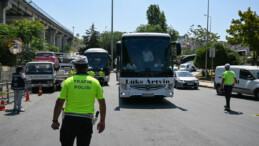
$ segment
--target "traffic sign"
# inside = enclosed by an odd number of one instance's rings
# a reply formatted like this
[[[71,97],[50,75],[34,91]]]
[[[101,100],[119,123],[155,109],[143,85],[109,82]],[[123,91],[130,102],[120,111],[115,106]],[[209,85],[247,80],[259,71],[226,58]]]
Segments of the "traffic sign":
[[[212,58],[216,57],[215,56],[215,48],[210,48],[210,52],[209,56]]]
[[[21,53],[23,51],[22,42],[18,40],[12,40],[14,41],[10,41],[8,44],[9,49],[10,53],[12,53],[14,55]]]

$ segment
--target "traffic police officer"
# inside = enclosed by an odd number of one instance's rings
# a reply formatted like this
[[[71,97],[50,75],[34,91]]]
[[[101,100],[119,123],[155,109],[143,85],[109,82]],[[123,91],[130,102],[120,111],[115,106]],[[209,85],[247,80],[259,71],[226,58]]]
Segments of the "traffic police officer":
[[[92,71],[92,67],[88,67],[88,69],[87,73],[92,77],[96,76],[95,75],[94,71]]]
[[[97,126],[98,133],[103,132],[105,128],[105,124],[106,106],[104,97],[102,89],[98,81],[92,77],[87,74],[88,61],[86,57],[79,57],[74,62],[77,73],[74,76],[70,77],[64,81],[60,94],[56,102],[53,115],[53,122],[51,126],[54,130],[59,129],[59,125],[58,118],[62,110],[64,102],[66,101],[64,112],[64,117],[61,128],[60,133],[60,139],[62,146],[73,146],[74,140],[77,137],[77,146],[85,146],[89,145],[91,140],[93,129],[92,121],[94,112],[94,108],[95,98],[98,100],[100,108],[100,120]]]
[[[221,90],[224,84],[224,89],[226,101],[226,105],[224,106],[225,110],[230,111],[230,101],[232,90],[233,87],[236,82],[236,76],[234,72],[229,70],[230,68],[230,64],[227,63],[225,66],[225,70],[227,71],[223,72],[222,77]]]

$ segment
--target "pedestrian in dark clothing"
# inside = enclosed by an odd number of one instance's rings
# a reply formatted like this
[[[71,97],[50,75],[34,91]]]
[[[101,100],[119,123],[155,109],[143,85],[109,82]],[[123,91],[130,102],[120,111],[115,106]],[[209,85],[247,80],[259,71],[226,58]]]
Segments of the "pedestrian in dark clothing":
[[[226,101],[226,105],[224,107],[226,111],[230,111],[230,100],[233,87],[236,82],[236,76],[234,72],[229,70],[230,68],[230,64],[227,63],[225,66],[225,69],[226,71],[222,73],[222,78],[221,88],[222,90],[224,84],[224,89]]]
[[[24,72],[23,68],[22,66],[18,66],[15,73],[13,73],[12,84],[11,82],[11,87],[14,91],[14,105],[13,112],[18,112],[16,113],[24,112],[25,110],[21,108],[22,99],[25,89],[25,84],[26,78],[23,72]]]

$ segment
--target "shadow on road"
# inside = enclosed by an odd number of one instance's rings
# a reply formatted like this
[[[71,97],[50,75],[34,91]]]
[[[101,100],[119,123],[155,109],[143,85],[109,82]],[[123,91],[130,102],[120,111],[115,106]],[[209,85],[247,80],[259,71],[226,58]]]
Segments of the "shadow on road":
[[[16,112],[13,112],[13,109],[10,109],[5,111],[6,112],[5,116],[11,116],[20,115]]]
[[[229,111],[225,111],[226,114],[235,115],[242,115],[244,113],[240,112],[231,110]]]
[[[251,100],[259,102],[259,100],[257,100],[254,96],[250,95],[252,96],[246,95],[244,95],[232,94],[232,97],[235,98],[247,100]]]
[[[114,109],[115,111],[119,111],[121,109],[119,108],[136,109],[180,109],[182,111],[187,111],[187,109],[182,108],[175,105],[165,98],[159,99],[161,98],[132,98],[130,99],[125,99],[121,102],[119,106]]]
[[[254,101],[259,102],[259,100],[258,100],[252,95],[244,95],[232,94],[231,97],[234,98],[246,100],[250,100]],[[221,95],[215,94],[218,96],[224,97],[225,99],[225,95]]]

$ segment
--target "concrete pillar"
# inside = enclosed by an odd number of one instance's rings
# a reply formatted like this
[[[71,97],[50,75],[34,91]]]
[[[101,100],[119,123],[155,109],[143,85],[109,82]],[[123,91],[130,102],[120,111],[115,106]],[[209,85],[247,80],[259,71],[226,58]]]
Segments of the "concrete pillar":
[[[62,48],[63,46],[62,50],[65,51],[66,48],[64,48],[68,46],[67,45],[68,36],[64,36],[63,39],[63,44]]]
[[[54,46],[55,44],[55,38],[57,31],[53,29],[48,29],[48,33],[47,37],[48,35],[47,41],[50,46]]]
[[[0,3],[0,24],[4,24],[5,26],[6,22],[6,11],[12,8],[12,4],[11,1],[7,0],[1,0]]]
[[[62,34],[57,34],[56,37],[57,39],[56,46],[59,47],[59,51],[62,52],[64,51],[62,47],[62,39],[64,35]]]

